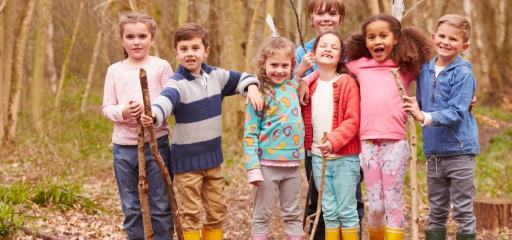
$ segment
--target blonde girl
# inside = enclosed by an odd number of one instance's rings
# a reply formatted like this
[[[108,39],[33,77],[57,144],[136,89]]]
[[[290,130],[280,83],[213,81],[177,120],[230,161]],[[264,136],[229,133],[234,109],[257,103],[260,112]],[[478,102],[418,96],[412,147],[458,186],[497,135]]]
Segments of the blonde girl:
[[[297,92],[297,85],[292,78],[292,71],[296,63],[293,44],[287,39],[280,37],[274,37],[265,42],[258,60],[258,78],[261,82],[260,89],[264,97],[265,104],[262,111],[256,111],[251,104],[247,104],[244,132],[244,138],[245,166],[248,172],[249,183],[255,186],[254,209],[251,225],[250,238],[254,240],[266,240],[269,226],[271,222],[276,197],[278,192],[281,210],[281,218],[284,223],[284,230],[289,240],[298,240],[303,238],[301,211],[299,204],[300,200],[301,178],[299,166],[301,161],[304,157],[303,139],[304,135],[304,129]]]

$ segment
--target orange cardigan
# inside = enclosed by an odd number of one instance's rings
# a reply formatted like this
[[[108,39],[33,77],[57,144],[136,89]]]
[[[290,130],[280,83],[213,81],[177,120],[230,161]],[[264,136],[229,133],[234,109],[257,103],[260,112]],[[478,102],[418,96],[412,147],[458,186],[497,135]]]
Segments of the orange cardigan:
[[[332,153],[340,155],[347,155],[360,154],[361,148],[359,135],[360,119],[360,99],[359,88],[356,81],[349,74],[342,74],[333,84],[333,92],[334,108],[332,126],[332,132],[328,133],[327,137],[332,146]],[[302,114],[305,127],[305,136],[304,145],[307,150],[311,149],[313,135],[311,102],[307,105],[302,107]],[[309,74],[315,78],[309,83],[310,100],[314,94],[318,83],[318,74]]]

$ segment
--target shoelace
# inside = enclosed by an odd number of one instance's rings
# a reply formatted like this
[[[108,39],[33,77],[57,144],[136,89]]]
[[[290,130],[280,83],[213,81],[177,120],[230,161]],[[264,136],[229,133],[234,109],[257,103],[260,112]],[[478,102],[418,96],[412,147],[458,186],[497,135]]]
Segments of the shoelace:
[[[435,165],[435,170],[437,175],[438,173],[438,162],[442,161],[441,160],[438,155],[434,155],[432,156],[428,159],[427,163],[430,162],[434,161]]]

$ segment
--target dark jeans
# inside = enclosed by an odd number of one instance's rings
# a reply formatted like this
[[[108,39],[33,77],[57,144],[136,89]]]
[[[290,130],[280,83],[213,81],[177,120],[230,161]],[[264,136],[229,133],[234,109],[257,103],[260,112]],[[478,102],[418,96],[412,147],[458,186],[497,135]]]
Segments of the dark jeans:
[[[359,223],[360,227],[359,234],[359,239],[362,239],[362,221],[364,217],[364,201],[362,200],[361,183],[363,180],[363,176],[362,169],[360,169],[360,177],[361,175],[360,181],[357,186],[356,192],[357,204],[357,209],[359,217]],[[316,213],[318,198],[318,192],[313,181],[313,185],[311,189],[310,195],[309,204],[307,208],[307,212],[308,216],[312,214]],[[323,213],[321,210],[321,214],[315,234],[314,240],[325,240],[325,224],[323,218]],[[311,175],[312,169],[312,154],[308,150],[305,159],[305,164],[306,174],[308,181],[312,181],[312,179],[308,179],[313,175]],[[312,227],[309,228],[312,229]]]
[[[144,234],[138,187],[138,153],[137,146],[131,145],[123,145],[113,144],[114,172],[119,191],[122,208],[125,218],[123,224],[129,239],[144,239]],[[145,153],[147,176],[147,181],[149,186],[148,193],[151,217],[151,222],[154,234],[154,239],[172,239],[173,233],[173,225],[172,214],[168,198],[168,194],[163,177],[157,165],[152,156],[149,144],[145,144]],[[167,134],[157,140],[159,151],[166,166],[170,173],[170,148]]]

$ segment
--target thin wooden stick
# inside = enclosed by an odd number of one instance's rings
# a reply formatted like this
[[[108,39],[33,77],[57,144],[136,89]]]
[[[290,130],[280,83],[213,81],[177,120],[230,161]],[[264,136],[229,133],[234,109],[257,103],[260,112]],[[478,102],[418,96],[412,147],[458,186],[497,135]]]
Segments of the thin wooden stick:
[[[148,129],[150,145],[153,158],[156,162],[163,177],[168,191],[168,198],[171,206],[175,228],[179,240],[183,240],[183,232],[181,223],[179,213],[178,207],[173,188],[173,183],[171,179],[168,171],[159,152],[152,125]],[[151,105],[149,94],[147,79],[146,73],[144,69],[140,69],[140,80],[143,98],[144,104],[144,111],[147,116],[152,116]]]
[[[318,192],[318,199],[314,222],[313,227],[310,234],[310,240],[313,240],[318,224],[320,216],[320,212],[322,207],[322,203],[323,195],[325,184],[326,161],[326,156],[322,154],[322,165],[320,182],[320,186]],[[327,140],[327,132],[323,133],[322,141],[324,144]]]
[[[141,209],[143,223],[144,235],[144,240],[149,240],[153,239],[153,232],[151,222],[150,210],[148,198],[148,187],[146,171],[146,163],[144,151],[144,129],[139,119],[138,142],[138,159],[139,171],[139,182],[138,186]]]
[[[298,13],[293,0],[290,0],[290,4],[291,4],[295,15],[297,28],[299,36],[300,43],[302,48],[303,48],[304,52],[307,53],[307,51],[304,44],[302,37],[302,34],[300,26],[300,21]]]
[[[412,233],[411,240],[418,240],[418,224],[419,220],[418,211],[418,191],[417,174],[416,176],[417,168],[417,147],[416,126],[413,117],[408,113],[407,122],[408,130],[409,134],[410,156],[411,154],[410,164],[411,204],[411,229]],[[398,72],[398,68],[391,70],[396,84],[402,98],[408,95],[399,76]]]

